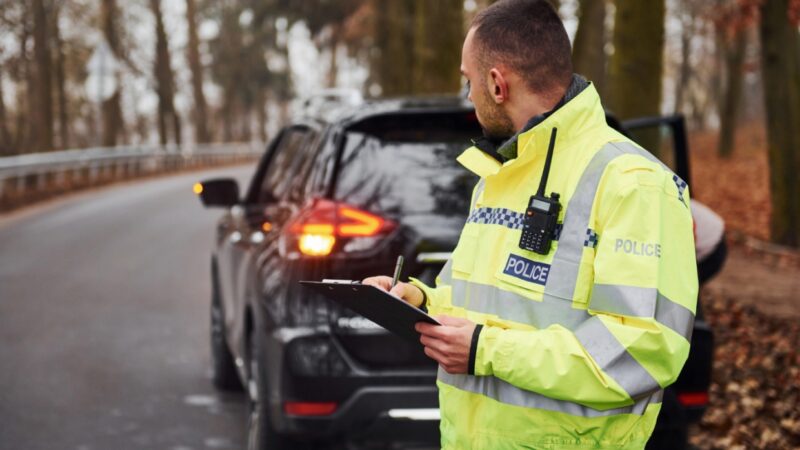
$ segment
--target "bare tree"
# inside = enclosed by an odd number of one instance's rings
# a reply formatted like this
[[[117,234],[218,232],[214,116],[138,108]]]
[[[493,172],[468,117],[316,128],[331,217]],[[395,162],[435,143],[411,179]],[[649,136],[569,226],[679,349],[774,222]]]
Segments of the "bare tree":
[[[16,135],[13,146],[18,153],[30,151],[30,146],[36,131],[34,101],[36,91],[35,86],[36,82],[29,55],[29,45],[31,34],[30,12],[28,2],[23,2],[20,15],[19,26],[20,31],[19,38],[20,51],[18,57],[19,61],[15,78],[19,83],[24,85],[24,89],[17,90],[15,103],[17,111],[15,131]]]
[[[407,74],[413,63],[413,59],[410,48],[413,44],[413,31],[411,21],[414,9],[413,0],[374,0],[375,22],[375,37],[376,47],[373,51],[372,70],[372,76],[380,84],[382,96],[396,96],[412,92],[411,77]]]
[[[187,8],[186,15],[188,26],[188,45],[187,49],[189,65],[192,73],[192,89],[194,101],[194,117],[195,139],[197,143],[205,143],[210,141],[209,123],[207,117],[207,108],[205,96],[203,90],[203,68],[200,60],[199,45],[199,41],[197,29],[197,19],[196,4],[195,0],[186,0]]]
[[[743,80],[743,65],[747,41],[747,34],[745,30],[737,30],[732,38],[733,42],[725,42],[720,44],[723,48],[725,62],[726,80],[720,105],[720,136],[718,146],[719,155],[726,158],[732,155]]]
[[[7,117],[4,99],[2,66],[0,69],[0,155],[7,155],[12,153],[12,142],[7,122]]]
[[[602,93],[605,84],[606,70],[606,61],[605,48],[606,44],[605,33],[606,0],[581,0],[579,6],[579,24],[575,35],[573,47],[573,63],[576,71],[594,83],[596,89]]]
[[[773,240],[782,244],[794,246],[800,246],[800,176],[800,126],[800,43],[800,36],[797,23],[791,23],[788,15],[790,0],[765,0],[761,5],[760,31],[762,50],[762,67],[764,79],[770,168],[771,176],[770,181],[772,204],[771,236]]]
[[[414,11],[412,83],[412,93],[417,95],[424,94],[442,94],[459,92],[461,82],[460,68],[461,50],[464,37],[463,0],[416,0]]]
[[[52,45],[54,54],[55,72],[55,83],[58,111],[59,148],[68,148],[70,144],[70,131],[68,107],[68,100],[65,87],[66,82],[64,44],[62,41],[59,24],[60,4],[55,4],[53,10],[51,23],[52,35]]]
[[[377,50],[373,53],[372,76],[380,84],[383,96],[391,96],[415,94],[456,93],[460,87],[459,62],[464,33],[463,26],[463,2],[459,0],[441,0],[434,2],[422,0],[383,0],[376,4],[375,39]]]
[[[675,82],[675,100],[674,113],[682,112],[685,101],[692,72],[690,59],[691,55],[691,40],[695,31],[696,14],[689,10],[691,0],[679,0],[678,7],[679,20],[681,25],[680,36],[680,59],[677,76]]]
[[[170,126],[175,143],[181,143],[180,119],[174,106],[174,81],[168,44],[160,6],[160,0],[150,0],[150,7],[155,19],[156,47],[156,57],[154,68],[159,101],[158,112],[158,126],[161,145],[166,145],[169,140]]]
[[[32,124],[34,131],[32,136],[35,140],[33,148],[37,151],[50,151],[53,147],[53,127],[51,73],[51,67],[50,44],[48,34],[48,11],[43,0],[33,0],[34,36],[34,53],[36,64],[35,76],[36,84],[35,118]]]
[[[123,132],[124,125],[121,107],[121,89],[118,87],[111,97],[102,103],[102,117],[101,119],[103,124],[102,145],[107,146],[112,146],[116,145]],[[121,47],[119,38],[118,25],[117,21],[118,15],[117,5],[115,0],[102,0],[100,7],[100,23],[103,34],[111,50],[115,57],[120,58],[121,54]]]
[[[613,111],[622,119],[640,116],[656,115],[660,113],[662,83],[665,5],[663,0],[642,1],[638,0],[616,0],[615,30],[613,34],[614,52],[609,60],[608,97]],[[641,135],[639,142],[655,154],[659,154],[659,142],[657,131],[646,135]]]

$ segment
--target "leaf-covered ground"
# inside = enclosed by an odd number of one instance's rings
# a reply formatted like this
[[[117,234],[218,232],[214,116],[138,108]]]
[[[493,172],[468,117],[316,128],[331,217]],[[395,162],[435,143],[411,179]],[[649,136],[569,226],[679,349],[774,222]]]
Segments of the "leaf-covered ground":
[[[752,304],[706,291],[703,300],[706,316],[715,332],[716,344],[712,389],[710,393],[711,405],[699,426],[693,432],[692,443],[702,449],[800,449],[800,327],[797,319],[775,318],[763,313]]]
[[[692,430],[691,443],[700,449],[800,449],[800,252],[775,248],[763,242],[769,240],[769,172],[763,131],[755,126],[742,128],[737,138],[736,153],[728,160],[716,157],[716,137],[712,135],[695,135],[692,139],[692,195],[712,208],[725,218],[731,249],[726,266],[718,277],[702,289],[701,298],[706,317],[715,332],[716,343],[710,406],[701,423]]]

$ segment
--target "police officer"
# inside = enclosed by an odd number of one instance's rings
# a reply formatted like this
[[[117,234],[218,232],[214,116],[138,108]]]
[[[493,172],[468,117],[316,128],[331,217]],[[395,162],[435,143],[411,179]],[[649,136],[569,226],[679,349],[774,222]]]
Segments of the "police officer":
[[[391,292],[438,317],[442,325],[417,324],[425,353],[440,364],[437,380],[440,396],[442,448],[449,449],[530,449],[643,448],[652,432],[662,403],[663,388],[675,381],[687,357],[698,289],[688,189],[685,183],[646,151],[606,125],[604,110],[594,86],[572,72],[570,43],[559,17],[545,0],[501,0],[479,13],[472,23],[463,45],[461,70],[470,87],[469,95],[486,136],[457,159],[481,178],[473,192],[471,210],[456,247],[432,288],[412,278],[410,283],[398,283]],[[391,278],[378,275],[363,281],[389,291]]]

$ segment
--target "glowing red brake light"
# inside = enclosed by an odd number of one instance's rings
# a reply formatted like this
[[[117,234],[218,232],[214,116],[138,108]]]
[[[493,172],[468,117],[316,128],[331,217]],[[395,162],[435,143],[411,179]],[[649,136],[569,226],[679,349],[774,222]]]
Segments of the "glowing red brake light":
[[[297,246],[301,253],[308,256],[325,256],[332,253],[338,238],[365,238],[376,237],[389,232],[396,227],[395,223],[372,213],[364,211],[349,205],[325,200],[318,200],[311,207],[300,214],[288,228],[289,232],[297,238]]]
[[[385,230],[384,229],[386,222],[383,218],[345,205],[339,205],[339,214],[341,218],[349,219],[349,222],[339,223],[337,229],[339,235],[345,237],[361,236],[366,237],[374,236]]]

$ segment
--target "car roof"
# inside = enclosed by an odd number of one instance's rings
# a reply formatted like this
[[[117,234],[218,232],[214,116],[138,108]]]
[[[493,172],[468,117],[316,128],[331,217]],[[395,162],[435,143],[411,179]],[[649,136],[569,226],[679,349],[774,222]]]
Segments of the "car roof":
[[[367,119],[379,116],[401,114],[460,113],[475,111],[473,107],[465,98],[454,96],[436,96],[370,99],[355,101],[351,99],[340,101],[321,101],[305,100],[292,122],[306,122],[310,121],[327,124],[337,124],[343,128],[347,128]]]

